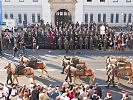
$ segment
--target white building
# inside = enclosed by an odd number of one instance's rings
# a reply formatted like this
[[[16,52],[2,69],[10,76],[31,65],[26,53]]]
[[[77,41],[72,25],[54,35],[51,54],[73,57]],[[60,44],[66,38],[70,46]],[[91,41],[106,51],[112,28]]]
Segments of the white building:
[[[3,7],[2,10],[3,18],[10,19],[17,19],[17,21],[19,25],[23,25],[23,23],[24,19],[27,23],[31,23],[38,22],[41,20],[39,19],[43,19],[45,23],[49,22],[50,23],[55,24],[56,22],[72,20],[73,22],[77,22],[77,20],[80,24],[81,22],[85,23],[96,22],[96,23],[101,22],[105,22],[109,24],[110,25],[126,25],[127,23],[131,23],[133,20],[133,10],[132,12],[133,6],[133,0],[2,0]]]

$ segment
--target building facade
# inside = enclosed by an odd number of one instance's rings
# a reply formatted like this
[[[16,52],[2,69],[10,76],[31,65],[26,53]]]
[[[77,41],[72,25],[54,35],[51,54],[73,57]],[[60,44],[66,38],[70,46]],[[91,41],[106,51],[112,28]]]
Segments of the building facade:
[[[70,21],[82,23],[88,23],[93,22],[100,23],[102,22],[107,23],[110,25],[114,25],[123,26],[127,24],[128,23],[132,23],[133,19],[133,10],[132,12],[133,6],[133,1],[131,0],[2,0],[2,10],[3,18],[6,19],[17,19],[18,24],[23,26],[23,22],[24,20],[27,24],[32,23],[37,23],[42,19],[43,19],[45,24],[46,23],[48,22],[53,24],[53,25],[57,23],[58,22],[65,22]]]

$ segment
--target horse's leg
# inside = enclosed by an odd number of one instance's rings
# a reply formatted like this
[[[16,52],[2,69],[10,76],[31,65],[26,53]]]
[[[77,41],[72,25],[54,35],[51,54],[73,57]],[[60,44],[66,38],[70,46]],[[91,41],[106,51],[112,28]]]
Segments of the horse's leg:
[[[74,76],[74,83],[75,85],[76,77],[76,76]]]
[[[81,84],[82,84],[82,82],[80,78],[80,76],[77,76]]]
[[[46,73],[49,78],[49,75],[46,69],[41,69],[42,71],[40,77],[42,77],[43,73],[46,72]]]
[[[120,85],[120,80],[119,82],[120,77],[118,75],[117,78],[118,85]]]
[[[19,84],[17,76],[14,76],[14,80],[16,80],[17,84]]]
[[[35,84],[34,74],[31,74],[30,77],[32,82],[31,83]]]

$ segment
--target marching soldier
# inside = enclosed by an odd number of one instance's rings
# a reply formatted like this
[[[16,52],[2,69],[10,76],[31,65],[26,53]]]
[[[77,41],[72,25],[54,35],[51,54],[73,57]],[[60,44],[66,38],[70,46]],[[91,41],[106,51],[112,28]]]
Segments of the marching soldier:
[[[85,49],[88,49],[88,37],[86,35],[85,40]]]
[[[70,38],[69,45],[70,50],[73,50],[73,40],[74,39]]]
[[[66,78],[64,79],[67,80],[68,80],[69,77],[70,81],[71,82],[72,82],[72,78],[70,69],[70,65],[69,67]]]
[[[80,37],[79,41],[80,51],[82,48],[83,42],[83,38],[81,37]]]
[[[58,39],[58,44],[60,51],[62,48],[62,40],[60,36]]]
[[[8,68],[7,71],[7,79],[6,83],[8,84],[9,79],[11,83],[9,84],[13,84],[12,77],[12,73]]]
[[[69,47],[69,43],[67,39],[67,38],[65,38],[64,45],[66,52],[67,54],[68,52]]]
[[[115,66],[113,66],[111,70],[110,70],[108,75],[110,76],[108,76],[109,80],[107,87],[108,89],[111,83],[114,85],[112,86],[115,87],[114,76],[115,78],[116,69],[115,71]]]
[[[92,36],[90,36],[90,50],[92,50],[93,40]]]

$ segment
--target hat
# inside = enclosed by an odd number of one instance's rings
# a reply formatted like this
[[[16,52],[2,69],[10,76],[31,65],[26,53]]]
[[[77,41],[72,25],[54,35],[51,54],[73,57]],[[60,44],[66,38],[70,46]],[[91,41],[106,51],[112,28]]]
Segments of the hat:
[[[123,95],[123,99],[124,98],[128,97],[129,94],[128,93],[124,93]]]
[[[112,96],[112,95],[109,91],[107,94],[108,99],[109,98],[113,97]]]

